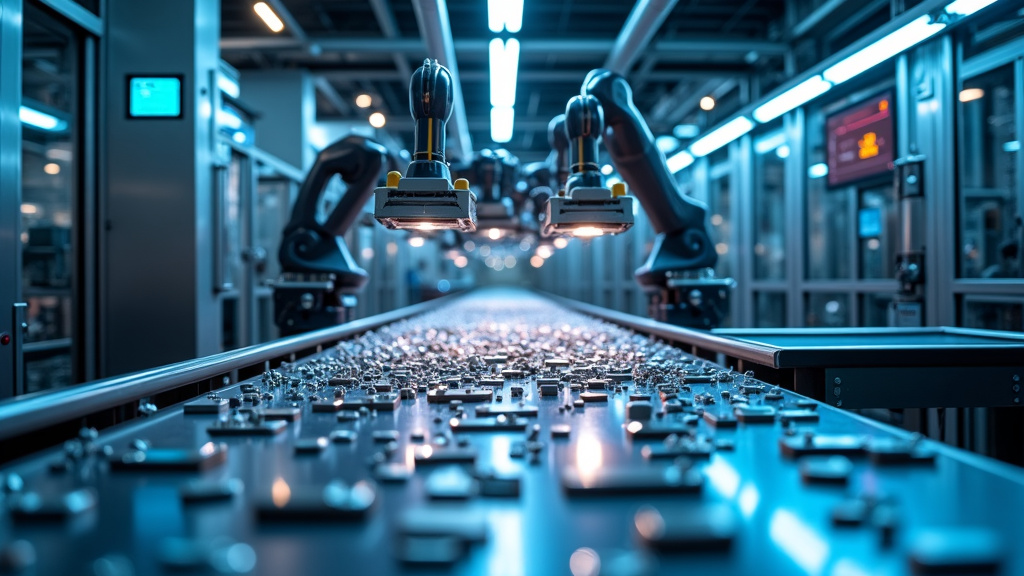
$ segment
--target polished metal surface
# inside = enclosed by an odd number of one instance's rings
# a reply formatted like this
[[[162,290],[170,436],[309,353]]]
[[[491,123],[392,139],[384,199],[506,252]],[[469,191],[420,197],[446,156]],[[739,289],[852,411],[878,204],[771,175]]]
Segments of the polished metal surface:
[[[1024,522],[1014,511],[1024,506],[1024,474],[1019,469],[906,434],[692,357],[662,341],[577,313],[527,292],[494,289],[459,297],[430,312],[343,341],[336,347],[219,393],[251,411],[187,414],[177,405],[142,420],[79,439],[1,469],[5,494],[0,523],[0,544],[13,553],[32,548],[36,573],[155,573],[184,569],[199,573],[307,574],[363,573],[550,574],[902,574],[948,567],[950,562],[1010,575],[1024,572],[1024,551],[1012,545]],[[57,520],[40,520],[34,502],[48,503],[62,496]],[[451,390],[463,400],[431,402]],[[509,431],[460,431],[489,426],[514,428]],[[799,455],[809,453],[845,454],[835,459]],[[492,396],[491,402],[469,402],[473,395]]]

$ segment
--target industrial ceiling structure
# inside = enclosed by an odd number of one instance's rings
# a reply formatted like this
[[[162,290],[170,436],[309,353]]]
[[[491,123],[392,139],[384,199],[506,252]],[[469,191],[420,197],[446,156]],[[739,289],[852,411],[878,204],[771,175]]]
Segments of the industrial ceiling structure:
[[[222,0],[222,57],[239,70],[308,68],[316,79],[318,120],[365,121],[372,112],[382,112],[387,119],[386,131],[410,145],[413,125],[408,116],[408,84],[411,72],[429,55],[449,65],[455,60],[463,101],[449,126],[449,145],[468,150],[505,147],[525,161],[541,160],[549,153],[546,131],[550,119],[564,111],[567,100],[578,92],[585,75],[594,68],[609,67],[624,74],[633,87],[635,101],[657,137],[674,135],[682,141],[667,140],[666,152],[725,118],[743,106],[919,2],[915,0],[637,0],[524,0],[522,28],[515,33],[490,31],[487,0],[271,0],[267,2],[281,18],[285,29],[274,34],[253,10],[253,0]],[[520,46],[513,135],[508,143],[495,143],[491,136],[489,42],[494,38],[517,38]],[[361,93],[372,96],[370,107],[360,108],[355,101]],[[714,109],[702,110],[701,98],[714,98]]]

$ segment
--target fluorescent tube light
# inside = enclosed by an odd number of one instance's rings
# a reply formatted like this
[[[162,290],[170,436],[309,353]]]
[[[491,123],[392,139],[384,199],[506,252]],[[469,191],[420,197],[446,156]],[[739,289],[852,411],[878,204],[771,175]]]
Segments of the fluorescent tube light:
[[[673,127],[673,135],[679,139],[688,139],[696,137],[699,133],[699,127],[694,124],[681,124]]]
[[[269,5],[264,2],[256,2],[253,7],[256,13],[273,32],[278,33],[284,29],[284,24]]]
[[[505,143],[510,141],[513,133],[514,117],[514,108],[510,106],[494,106],[491,111],[491,139],[497,143]]]
[[[19,117],[21,122],[30,126],[47,131],[58,132],[67,128],[67,122],[52,115],[34,109],[23,105],[19,109]]]
[[[764,154],[772,151],[785,144],[787,140],[786,135],[782,130],[756,140],[754,144],[754,151],[758,154]]]
[[[715,151],[747,133],[754,127],[754,123],[748,118],[744,116],[739,116],[695,141],[691,145],[689,150],[692,155],[696,157],[703,157]]]
[[[518,40],[510,39],[506,42],[496,38],[489,43],[490,69],[490,100],[492,106],[501,107],[512,107],[515,103],[520,47]]]
[[[997,0],[956,0],[945,7],[945,11],[950,14],[954,14],[962,16],[968,16],[994,3]]]
[[[932,22],[930,16],[924,15],[825,70],[823,74],[824,79],[834,84],[838,84],[850,79],[929,38],[940,31],[945,27],[944,23]]]
[[[510,33],[517,33],[521,30],[524,0],[488,0],[488,24],[491,31],[495,33],[500,33],[504,28]]]
[[[691,165],[695,161],[694,156],[687,151],[683,150],[666,159],[666,164],[670,172],[674,174],[682,170]]]
[[[827,92],[831,87],[831,83],[816,75],[800,83],[765,103],[754,110],[753,115],[758,122],[766,123],[778,117]]]

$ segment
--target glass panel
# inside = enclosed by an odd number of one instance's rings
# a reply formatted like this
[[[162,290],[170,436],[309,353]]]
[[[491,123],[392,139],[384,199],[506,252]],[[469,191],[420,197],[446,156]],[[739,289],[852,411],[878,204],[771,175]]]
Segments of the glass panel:
[[[732,273],[731,258],[729,257],[731,234],[730,206],[731,200],[731,185],[729,173],[725,172],[721,175],[710,179],[708,200],[711,228],[711,238],[719,257],[715,272],[718,277],[731,277]]]
[[[242,248],[242,190],[243,170],[247,163],[243,156],[236,154],[232,154],[222,195],[220,207],[220,219],[221,223],[220,234],[220,283],[222,289],[238,288],[241,281],[243,281],[241,252]]]
[[[272,170],[268,171],[260,165],[258,172],[255,224],[253,239],[254,253],[263,258],[263,265],[257,264],[256,269],[258,281],[279,276],[280,268],[277,254],[279,248],[283,231],[290,215],[290,195],[293,185],[291,181],[282,177]],[[358,254],[354,254],[358,261]]]
[[[892,185],[860,191],[859,209],[857,216],[859,245],[860,277],[866,279],[893,278],[895,271],[894,267],[897,235],[898,213]]]
[[[806,315],[805,326],[810,327],[842,327],[851,326],[851,322],[847,295],[843,293],[808,293],[805,302]]]
[[[959,209],[960,253],[960,277],[1005,278],[1021,278],[1019,239],[1020,232],[1016,164],[1016,159],[1020,145],[1016,131],[1014,77],[1012,65],[1007,65],[965,81],[959,96],[961,102],[961,138],[960,171],[961,179]]]
[[[78,168],[77,63],[75,37],[68,29],[40,10],[26,5],[24,19],[23,72],[21,233],[22,253],[22,293],[28,305],[27,317],[28,331],[25,348],[26,384],[29,391],[68,385],[74,382],[72,352],[77,299],[74,295],[75,279],[75,229],[77,218]]]
[[[754,274],[756,279],[773,279],[780,280],[785,278],[785,233],[786,227],[784,174],[785,160],[790,154],[789,147],[783,138],[775,138],[768,136],[755,145],[755,173],[756,181],[754,193]]]
[[[889,307],[895,297],[890,294],[862,294],[860,302],[860,325],[867,327],[889,326],[888,313]]]
[[[819,112],[808,115],[805,134],[808,142],[807,211],[806,219],[807,243],[805,247],[807,262],[807,279],[848,279],[853,276],[849,254],[852,233],[849,229],[851,202],[849,187],[830,191],[827,187],[824,116]]]
[[[983,296],[965,296],[963,300],[963,326],[971,328],[1017,331],[1024,331],[1024,302],[1019,300],[1009,301]]]
[[[755,310],[754,327],[761,328],[773,328],[786,326],[786,294],[782,292],[757,292],[755,295]]]

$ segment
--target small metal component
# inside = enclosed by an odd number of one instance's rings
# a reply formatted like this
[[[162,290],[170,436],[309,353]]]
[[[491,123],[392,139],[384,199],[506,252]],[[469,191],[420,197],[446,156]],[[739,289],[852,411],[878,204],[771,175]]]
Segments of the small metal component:
[[[800,460],[800,471],[801,477],[805,483],[821,483],[846,485],[853,469],[853,463],[845,456],[833,455],[831,456],[811,456]]]
[[[652,417],[653,411],[653,406],[650,401],[639,400],[637,401],[631,401],[626,403],[626,420],[648,420]]]
[[[335,430],[330,433],[328,437],[331,442],[338,443],[354,443],[357,439],[357,432],[350,430]]]
[[[554,438],[569,438],[571,431],[571,426],[567,424],[555,424],[551,426],[551,436]]]
[[[322,452],[328,445],[328,437],[317,437],[315,438],[307,438],[297,439],[295,442],[295,452],[298,454],[314,454]]]

